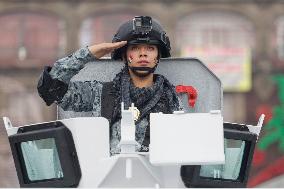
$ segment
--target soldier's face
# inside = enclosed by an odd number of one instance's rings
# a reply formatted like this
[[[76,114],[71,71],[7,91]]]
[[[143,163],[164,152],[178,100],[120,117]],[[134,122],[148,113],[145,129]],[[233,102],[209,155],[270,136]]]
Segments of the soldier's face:
[[[127,48],[126,52],[126,56],[128,63],[129,66],[138,67],[150,67],[152,68],[157,64],[158,60],[158,49],[156,45],[146,44],[138,44],[136,45],[129,45]]]

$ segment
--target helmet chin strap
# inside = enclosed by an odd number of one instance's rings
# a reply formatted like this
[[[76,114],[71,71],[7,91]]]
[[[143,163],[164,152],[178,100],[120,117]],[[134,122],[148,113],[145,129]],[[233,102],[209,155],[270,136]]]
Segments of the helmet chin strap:
[[[153,68],[149,67],[137,67],[129,66],[128,64],[128,67],[136,76],[141,77],[145,77],[149,75],[155,71],[157,67],[157,63]],[[139,72],[142,71],[144,72]]]
[[[130,66],[132,62],[132,61],[130,58],[127,62],[127,65],[130,70],[137,76],[142,78],[147,76],[154,72],[156,69],[158,65],[158,61],[156,64],[153,68],[149,67],[138,67]],[[144,72],[139,72],[142,71]]]

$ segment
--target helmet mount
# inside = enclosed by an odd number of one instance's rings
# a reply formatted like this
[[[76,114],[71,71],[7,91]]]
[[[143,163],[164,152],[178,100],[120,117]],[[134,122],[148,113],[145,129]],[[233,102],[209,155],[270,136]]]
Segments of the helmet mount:
[[[142,35],[148,34],[152,29],[152,18],[148,16],[135,16],[133,19],[133,34]]]

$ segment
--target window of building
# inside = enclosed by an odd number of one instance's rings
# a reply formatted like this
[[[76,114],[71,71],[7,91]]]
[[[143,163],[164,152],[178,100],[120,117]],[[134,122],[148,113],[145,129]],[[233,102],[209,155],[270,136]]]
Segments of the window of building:
[[[184,57],[197,57],[207,65],[221,80],[225,91],[230,91],[245,92],[251,90],[251,72],[252,50],[254,43],[253,28],[250,22],[241,16],[230,13],[212,12],[197,12],[199,13],[194,13],[182,18],[177,24],[176,33],[176,46],[179,50],[180,55]]]
[[[51,15],[47,15],[40,13],[21,12],[23,13],[13,13],[5,14],[0,16],[0,33],[1,37],[0,44],[0,67],[42,67],[42,65],[52,64],[56,59],[64,53],[65,45],[65,27],[64,22],[56,17]]]
[[[137,14],[128,13],[124,13],[122,14],[107,14],[90,17],[83,21],[83,23],[80,32],[80,46],[83,47],[85,46],[103,42],[111,42],[114,35],[121,24],[128,20],[133,18]]]
[[[284,61],[284,16],[280,17],[276,22],[276,43],[277,55],[279,59],[280,60]]]
[[[271,36],[272,40],[271,41],[272,51],[271,55],[272,67],[274,71],[283,71],[284,67],[284,16],[280,16],[279,18],[275,20],[274,25],[274,31],[273,31]]]

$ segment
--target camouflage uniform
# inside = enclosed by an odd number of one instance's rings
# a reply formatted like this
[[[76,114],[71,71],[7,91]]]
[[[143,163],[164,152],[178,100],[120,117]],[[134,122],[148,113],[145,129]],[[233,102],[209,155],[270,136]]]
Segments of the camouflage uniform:
[[[68,85],[68,89],[63,98],[57,100],[57,103],[63,110],[68,111],[83,112],[92,111],[92,115],[97,117],[101,115],[101,98],[102,88],[103,84],[100,82],[95,80],[93,81],[80,81],[70,82],[71,78],[79,72],[84,66],[87,62],[92,61],[96,59],[90,52],[87,47],[85,47],[66,57],[57,61],[56,62],[53,67],[49,73],[52,78],[60,80]]]
[[[39,90],[39,94],[45,101],[47,105],[51,105],[55,101],[62,109],[66,111],[85,112],[92,112],[92,116],[97,117],[101,116],[101,97],[102,93],[103,83],[95,80],[91,81],[70,81],[72,77],[78,73],[84,66],[88,62],[96,60],[87,47],[80,49],[74,53],[64,58],[57,60],[52,68],[47,69],[43,73],[39,81],[38,88],[48,86],[46,91],[50,94],[45,94]],[[111,126],[110,140],[111,154],[119,153],[120,149],[118,146],[120,139],[120,120]],[[137,132],[140,137],[139,143],[142,144],[143,143],[146,127],[148,123],[143,120],[140,127],[138,126]],[[60,86],[64,86],[64,84],[68,87],[62,92],[58,84],[58,83],[63,82]],[[56,84],[45,84],[48,77]],[[47,96],[51,96],[54,95],[54,99],[53,97],[50,101]],[[58,85],[55,87],[51,87],[54,85]],[[57,94],[62,93],[61,95]]]
[[[44,70],[38,85],[39,94],[45,101],[49,105],[55,102],[65,111],[86,112],[92,112],[92,116],[99,117],[102,113],[102,94],[104,83],[95,80],[91,81],[70,81],[72,77],[78,73],[84,66],[87,62],[94,61],[96,58],[91,53],[87,47],[85,47],[66,57],[56,61],[52,69],[50,68]],[[168,81],[167,79],[160,75],[157,75],[157,80],[165,81],[168,90],[163,92],[161,98],[156,98],[158,95],[155,95],[156,100],[155,104],[152,104],[153,109],[146,112],[147,116],[142,118],[136,122],[136,141],[142,146],[137,148],[137,150],[148,151],[149,135],[149,112],[158,112],[171,113],[175,110],[179,110],[181,103],[176,95],[172,85]],[[120,149],[118,145],[121,137],[120,130],[120,119],[116,119],[110,126],[110,150],[111,154],[119,153]],[[171,101],[174,106],[169,109],[164,105]],[[155,82],[154,86],[156,85],[160,89],[162,86]],[[176,98],[174,103],[173,101],[172,94]],[[147,142],[145,146],[143,142]]]

